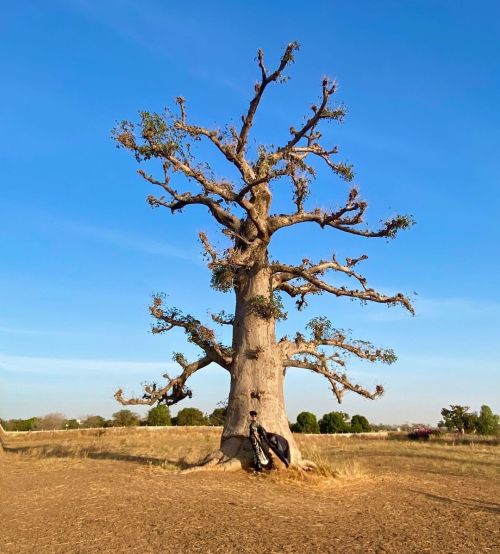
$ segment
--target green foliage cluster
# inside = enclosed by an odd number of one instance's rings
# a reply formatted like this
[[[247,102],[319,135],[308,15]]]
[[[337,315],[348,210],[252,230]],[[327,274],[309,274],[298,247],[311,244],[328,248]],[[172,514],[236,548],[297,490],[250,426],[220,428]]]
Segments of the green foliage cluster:
[[[449,431],[456,431],[464,433],[476,433],[482,435],[498,435],[500,432],[500,416],[493,413],[490,407],[486,405],[481,406],[480,413],[470,411],[470,407],[458,405],[450,405],[450,409],[444,407],[441,411],[441,415],[443,416],[443,420],[438,423],[438,427],[445,428]]]
[[[179,411],[175,419],[175,425],[180,426],[205,426],[209,424],[209,419],[204,415],[202,411],[196,408],[185,408]]]
[[[140,423],[140,417],[138,414],[127,409],[123,409],[114,413],[112,417],[113,426],[118,427],[129,427],[138,426]]]
[[[320,432],[324,434],[337,433],[346,433],[350,432],[349,419],[349,414],[342,412],[331,412],[323,415],[319,422]]]
[[[222,292],[227,292],[231,290],[234,286],[234,281],[232,269],[227,265],[222,265],[217,265],[212,269],[211,286],[216,290]]]
[[[28,419],[19,419],[1,420],[0,422],[5,431],[31,431],[36,430],[40,428],[40,418],[37,417],[33,417]]]
[[[298,433],[320,434],[320,428],[316,417],[313,413],[309,412],[302,412],[298,414],[296,423],[292,425],[292,431]]]
[[[279,294],[274,293],[270,299],[262,295],[257,295],[250,299],[249,306],[250,311],[262,319],[268,320],[273,318],[277,320],[283,320],[287,318],[287,313],[284,309],[282,300]]]
[[[302,412],[298,414],[296,423],[291,425],[291,431],[299,433],[306,433],[315,434],[320,433],[324,434],[339,433],[353,433],[370,432],[372,428],[366,417],[359,415],[353,415],[349,422],[349,414],[342,412],[331,412],[323,415],[319,422],[313,413],[309,412]]]
[[[171,426],[171,417],[169,409],[167,405],[163,404],[159,404],[149,410],[146,419],[146,425],[151,426]]]
[[[79,420],[75,419],[65,419],[63,423],[63,429],[78,429],[80,428],[80,424]]]
[[[86,428],[99,428],[110,427],[111,423],[103,417],[99,415],[88,415],[81,423],[81,427]]]
[[[484,435],[498,435],[500,432],[500,416],[493,413],[490,407],[484,404],[481,408],[476,424],[476,429],[479,434]]]
[[[368,420],[365,416],[359,415],[354,415],[351,419],[350,425],[352,434],[353,433],[370,432],[372,429],[370,424]]]
[[[214,411],[210,414],[209,418],[208,418],[211,425],[216,426],[223,426],[225,421],[226,413],[227,412],[226,408],[219,407],[219,408],[214,409]]]

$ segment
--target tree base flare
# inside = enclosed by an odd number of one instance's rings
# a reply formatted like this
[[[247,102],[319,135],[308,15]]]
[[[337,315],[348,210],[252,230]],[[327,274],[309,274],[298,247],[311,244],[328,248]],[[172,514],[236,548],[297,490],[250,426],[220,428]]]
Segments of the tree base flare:
[[[252,446],[248,438],[235,436],[225,440],[220,448],[210,453],[195,466],[182,470],[182,474],[203,471],[225,471],[252,470],[254,467]],[[315,463],[301,458],[297,451],[292,464],[288,467],[304,471],[311,471],[317,468]],[[276,456],[273,457],[274,467],[279,470],[287,468]]]

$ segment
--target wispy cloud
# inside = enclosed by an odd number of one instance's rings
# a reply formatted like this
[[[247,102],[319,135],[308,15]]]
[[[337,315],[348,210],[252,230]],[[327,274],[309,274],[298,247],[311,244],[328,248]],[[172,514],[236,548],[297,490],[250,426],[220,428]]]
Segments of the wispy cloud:
[[[64,218],[41,208],[30,207],[22,207],[23,214],[29,214],[26,218],[30,225],[39,230],[50,233],[55,233],[66,235],[75,235],[88,238],[126,250],[132,250],[158,256],[174,257],[195,263],[201,263],[201,257],[196,251],[190,251],[174,245],[166,241],[156,241],[142,235],[131,233],[123,229],[91,224],[87,222]],[[21,210],[17,205],[5,203],[1,206],[5,213],[17,213]]]
[[[493,315],[500,313],[500,304],[497,302],[461,297],[425,298],[426,297],[416,300],[417,311],[425,317],[440,317],[446,315],[461,313],[464,317]]]
[[[31,328],[24,328],[4,326],[0,326],[0,333],[9,334],[31,335],[54,336],[70,336],[81,335],[81,333],[74,332],[62,330],[37,329]]]
[[[200,257],[167,243],[154,241],[125,232],[121,230],[70,222],[60,221],[59,224],[76,233],[85,236],[125,249],[130,249],[154,255],[169,256],[193,262],[200,262]]]
[[[160,375],[166,371],[175,369],[177,365],[171,362],[134,361],[120,360],[40,357],[17,356],[0,354],[0,371],[10,374],[42,374],[47,376],[84,374],[88,373],[131,375],[146,375],[150,373],[156,373]]]
[[[399,353],[397,364],[395,368],[398,371],[402,369],[416,369],[421,376],[433,377],[441,375],[442,376],[461,378],[469,378],[473,371],[475,380],[481,375],[487,375],[498,380],[500,364],[497,360],[487,356],[483,357],[479,355],[475,357],[466,352],[462,356],[460,353],[444,354],[434,353],[425,354],[411,353]],[[492,386],[496,386],[494,382],[490,382]]]
[[[140,3],[130,0],[120,0],[118,10],[114,2],[89,2],[85,0],[71,0],[70,7],[90,17],[97,23],[109,28],[117,35],[137,45],[158,57],[162,57],[175,61],[178,57],[175,50],[159,46],[164,44],[166,31],[171,36],[182,35],[183,39],[194,39],[199,31],[199,23],[183,11],[181,16],[174,14],[171,8],[154,2],[144,1]]]
[[[500,312],[500,304],[497,302],[493,302],[476,299],[455,297],[431,298],[427,298],[418,296],[413,301],[417,319],[446,319],[459,317],[465,320],[481,317],[497,316]],[[366,321],[383,322],[396,322],[410,319],[408,313],[404,310],[397,307],[388,307],[379,306],[374,312],[365,314]]]

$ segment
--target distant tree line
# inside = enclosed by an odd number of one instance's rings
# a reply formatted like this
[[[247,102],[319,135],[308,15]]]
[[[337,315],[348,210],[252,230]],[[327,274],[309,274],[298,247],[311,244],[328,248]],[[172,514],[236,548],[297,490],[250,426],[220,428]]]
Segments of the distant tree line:
[[[480,435],[496,435],[500,434],[500,416],[493,413],[492,409],[486,405],[481,406],[479,413],[470,411],[470,407],[458,405],[450,405],[450,408],[444,408],[440,411],[443,418],[438,424],[440,428],[465,434],[476,433]]]
[[[298,433],[326,434],[337,433],[353,433],[370,432],[372,427],[365,416],[359,415],[355,415],[350,418],[348,414],[344,412],[330,412],[322,416],[318,421],[314,413],[308,412],[300,412],[297,417],[296,423],[291,424],[291,431]]]
[[[25,431],[93,428],[148,426],[223,426],[226,412],[226,407],[218,407],[209,415],[194,407],[181,409],[176,416],[171,416],[168,406],[161,404],[150,409],[144,418],[131,410],[123,409],[113,413],[111,420],[98,415],[89,415],[82,419],[69,419],[60,413],[51,413],[41,417],[32,417],[28,419],[20,419],[0,420],[1,424],[6,431]],[[366,417],[358,414],[351,416],[344,412],[330,412],[325,414],[318,420],[315,414],[306,411],[299,413],[295,423],[290,423],[291,431],[298,433],[324,434],[339,433],[358,433],[383,430],[396,430],[396,426],[370,424]],[[500,416],[494,414],[489,406],[482,405],[479,413],[471,412],[469,406],[451,405],[450,408],[442,408],[441,413],[443,420],[438,423],[438,427],[451,432],[472,433],[483,435],[500,435]],[[398,430],[415,430],[410,426],[400,426]]]
[[[173,425],[184,426],[220,426],[224,425],[225,408],[216,408],[209,416],[196,408],[185,408],[179,411],[175,417],[171,416],[168,406],[161,404],[149,410],[146,417],[142,418],[139,414],[127,409],[123,409],[114,413],[111,419],[107,419],[99,415],[89,415],[82,419],[68,419],[61,413],[48,414],[42,417],[34,417],[27,419],[20,419],[0,420],[2,427],[7,431],[26,431],[71,429],[146,426],[169,426]]]

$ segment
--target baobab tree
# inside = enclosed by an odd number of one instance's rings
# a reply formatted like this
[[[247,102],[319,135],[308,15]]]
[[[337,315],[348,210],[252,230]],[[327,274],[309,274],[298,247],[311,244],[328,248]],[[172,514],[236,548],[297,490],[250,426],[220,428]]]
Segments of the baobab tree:
[[[153,208],[168,208],[174,214],[194,206],[205,206],[228,240],[228,248],[219,252],[202,231],[199,236],[211,275],[211,284],[216,290],[234,293],[235,305],[234,314],[221,313],[211,315],[215,323],[232,327],[232,345],[225,345],[217,340],[215,332],[193,316],[167,304],[164,295],[154,295],[150,311],[154,319],[152,331],[159,334],[178,328],[184,330],[188,341],[200,348],[202,355],[192,362],[177,352],[174,356],[182,371],[175,377],[165,376],[164,386],[145,385],[142,398],[125,398],[121,389],[114,396],[122,404],[175,404],[192,393],[185,385],[189,377],[213,362],[229,372],[231,381],[226,415],[220,449],[207,457],[205,464],[225,469],[243,466],[249,462],[248,412],[256,409],[263,426],[289,439],[293,464],[300,466],[304,464],[289,428],[283,393],[284,377],[288,367],[302,368],[325,376],[338,402],[348,390],[372,400],[384,393],[382,385],[369,390],[351,380],[345,370],[346,354],[374,362],[395,362],[393,350],[377,348],[368,342],[354,340],[333,326],[326,317],[315,317],[308,325],[308,334],[297,333],[294,338],[276,338],[276,321],[284,317],[280,294],[288,295],[295,300],[298,310],[306,306],[308,296],[324,293],[369,302],[401,306],[413,313],[409,299],[404,294],[387,295],[372,288],[358,271],[358,265],[367,259],[366,255],[339,260],[335,255],[315,263],[306,258],[298,265],[270,259],[269,247],[274,236],[284,228],[312,223],[325,232],[332,230],[368,238],[391,238],[412,224],[412,217],[397,215],[373,229],[363,225],[368,203],[361,198],[356,186],[350,185],[346,197],[337,210],[307,209],[306,204],[315,175],[315,163],[326,164],[333,174],[350,183],[353,179],[352,167],[337,160],[338,148],[322,146],[320,126],[326,122],[341,122],[347,112],[342,105],[334,105],[332,100],[337,88],[336,82],[324,77],[321,83],[321,96],[301,125],[289,127],[290,136],[281,146],[250,148],[249,138],[260,103],[269,86],[286,81],[284,70],[293,63],[298,46],[295,42],[287,46],[273,72],[266,67],[262,50],[258,50],[257,61],[260,75],[247,110],[241,119],[241,125],[212,129],[194,124],[189,120],[184,98],[178,96],[176,112],[155,113],[141,112],[139,122],[122,121],[113,131],[117,145],[131,151],[138,162],[154,159],[161,161],[161,178],[139,169],[138,174],[161,192],[146,199]],[[237,172],[237,181],[216,177],[208,164],[197,160],[193,152],[194,142],[206,139]],[[278,181],[288,181],[291,193],[289,213],[272,213],[273,185]],[[330,275],[347,275],[355,284],[352,288],[331,283]],[[183,191],[171,179],[183,176],[190,182]]]

